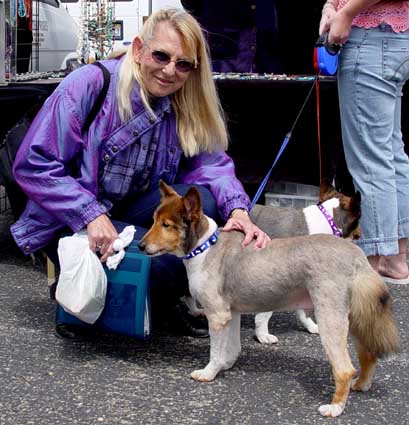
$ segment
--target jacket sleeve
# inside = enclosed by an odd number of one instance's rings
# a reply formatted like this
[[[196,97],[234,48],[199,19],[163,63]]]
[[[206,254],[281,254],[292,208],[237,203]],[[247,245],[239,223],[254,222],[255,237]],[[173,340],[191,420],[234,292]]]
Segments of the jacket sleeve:
[[[79,81],[88,78],[92,74],[101,72],[97,68],[85,70],[74,75],[67,77],[47,100],[37,115],[24,139],[15,159],[13,169],[16,180],[30,199],[54,216],[58,221],[71,227],[73,231],[78,231],[95,218],[106,212],[106,208],[96,200],[97,177],[98,170],[89,170],[95,175],[88,178],[89,184],[83,184],[81,164],[82,153],[86,142],[81,133],[81,129],[87,115],[101,87],[96,82],[84,84]]]
[[[231,158],[225,152],[216,152],[214,153],[203,153],[191,158],[184,158],[183,163],[178,180],[182,183],[189,184],[202,185],[211,191],[216,200],[219,212],[223,220],[226,222],[231,211],[236,208],[244,208],[248,210],[250,204],[250,200],[241,183],[236,176],[234,164]]]

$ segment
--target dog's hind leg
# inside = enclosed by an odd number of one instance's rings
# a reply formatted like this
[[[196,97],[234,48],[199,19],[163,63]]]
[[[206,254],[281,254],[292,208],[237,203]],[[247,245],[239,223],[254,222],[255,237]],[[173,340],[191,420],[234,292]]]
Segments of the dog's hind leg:
[[[366,350],[362,344],[356,342],[360,365],[360,372],[358,377],[354,379],[352,385],[352,389],[356,391],[367,391],[370,389],[375,372],[377,360],[376,354],[370,353]]]
[[[300,309],[295,311],[297,312],[296,313],[297,317],[302,324],[307,330],[310,333],[314,334],[318,334],[319,332],[317,324],[311,318],[307,316],[304,310]]]
[[[212,326],[212,321],[209,317],[210,349],[210,360],[208,364],[204,369],[196,370],[191,373],[191,377],[195,380],[203,382],[208,382],[214,380],[218,373],[222,370],[226,370],[232,367],[237,359],[241,351],[240,332],[240,314],[233,312],[230,320],[222,327],[216,327]]]
[[[272,316],[272,312],[264,312],[256,314],[255,319],[255,332],[256,338],[260,343],[267,344],[273,344],[278,342],[278,338],[275,336],[269,333],[268,326],[269,320]]]
[[[320,332],[322,343],[330,363],[335,383],[335,392],[333,396],[331,404],[323,405],[319,407],[320,414],[327,417],[338,417],[344,410],[350,389],[352,380],[356,372],[351,362],[347,347],[347,343],[348,329],[349,325],[347,312],[340,313],[333,308],[333,305],[328,305],[326,309],[320,308],[316,308],[315,312]]]

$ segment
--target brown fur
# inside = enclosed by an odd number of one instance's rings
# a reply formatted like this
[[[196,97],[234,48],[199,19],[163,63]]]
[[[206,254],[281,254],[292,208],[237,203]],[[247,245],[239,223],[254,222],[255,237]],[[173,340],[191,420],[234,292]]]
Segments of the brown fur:
[[[368,276],[361,279],[359,284],[354,285],[351,300],[350,327],[351,334],[356,337],[365,350],[379,358],[386,356],[390,353],[397,351],[398,347],[399,336],[398,331],[394,323],[392,311],[392,300],[386,285],[372,285],[372,279]],[[368,282],[363,282],[364,278]]]

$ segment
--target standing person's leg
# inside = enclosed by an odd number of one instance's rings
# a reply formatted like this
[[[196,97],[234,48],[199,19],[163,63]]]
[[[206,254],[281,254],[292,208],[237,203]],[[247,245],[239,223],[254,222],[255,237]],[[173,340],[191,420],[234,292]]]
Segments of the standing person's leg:
[[[379,273],[389,278],[389,282],[400,283],[409,283],[408,275],[409,271],[406,259],[407,255],[407,239],[409,235],[409,160],[408,156],[405,152],[401,129],[401,104],[403,85],[409,78],[409,31],[397,34],[393,33],[393,39],[384,46],[384,78],[396,82],[396,98],[394,122],[394,126],[392,138],[397,197],[398,215],[398,226],[399,250],[397,255],[389,255],[381,257],[379,263]]]
[[[347,164],[356,188],[362,195],[361,239],[358,243],[368,257],[372,265],[377,269],[380,255],[396,255],[399,251],[397,182],[395,173],[394,152],[392,141],[395,119],[397,85],[396,81],[384,79],[384,59],[383,54],[387,37],[384,31],[377,28],[367,30],[353,27],[348,42],[342,47],[338,77],[340,106],[343,142]]]

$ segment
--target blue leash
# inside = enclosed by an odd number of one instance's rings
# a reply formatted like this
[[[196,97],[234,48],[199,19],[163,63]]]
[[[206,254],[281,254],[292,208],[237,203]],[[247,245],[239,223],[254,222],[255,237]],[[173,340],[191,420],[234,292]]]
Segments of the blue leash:
[[[270,177],[272,171],[281,155],[288,144],[292,135],[290,130],[286,135],[279,151],[270,169],[267,174],[264,178],[253,199],[250,206],[250,211],[251,211],[261,195]]]
[[[278,153],[270,169],[263,180],[254,197],[252,201],[250,206],[249,211],[251,211],[261,195],[270,177],[272,171],[288,144],[291,138],[294,129],[307,103],[316,84],[318,79],[318,75],[314,78],[314,82],[310,89],[302,106],[290,130],[286,135]]]

